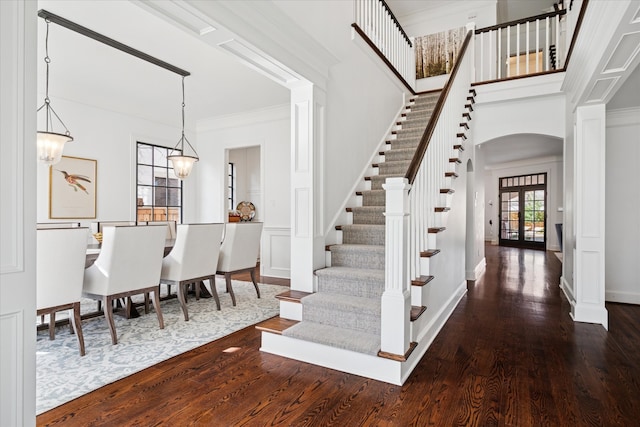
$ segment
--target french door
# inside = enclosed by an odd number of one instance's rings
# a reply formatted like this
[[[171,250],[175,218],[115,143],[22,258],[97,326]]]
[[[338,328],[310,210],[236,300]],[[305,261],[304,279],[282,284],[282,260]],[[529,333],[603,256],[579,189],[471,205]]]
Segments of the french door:
[[[499,245],[541,249],[546,249],[546,173],[500,178],[499,182],[500,230]]]

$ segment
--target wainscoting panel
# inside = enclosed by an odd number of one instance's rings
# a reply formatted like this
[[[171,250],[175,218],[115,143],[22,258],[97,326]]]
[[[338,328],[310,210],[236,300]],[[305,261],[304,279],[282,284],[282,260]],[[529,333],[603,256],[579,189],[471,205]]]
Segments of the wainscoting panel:
[[[284,278],[290,278],[291,251],[290,238],[291,232],[290,228],[282,227],[265,227],[263,230],[262,240],[261,263],[261,275]]]
[[[0,335],[2,338],[2,348],[0,351],[0,378],[2,378],[3,386],[0,393],[0,400],[2,403],[2,412],[0,415],[0,425],[5,426],[13,426],[24,425],[23,410],[23,401],[24,395],[22,387],[22,380],[20,376],[24,369],[22,361],[24,360],[22,337],[22,333],[23,317],[21,312],[15,312],[0,315]]]

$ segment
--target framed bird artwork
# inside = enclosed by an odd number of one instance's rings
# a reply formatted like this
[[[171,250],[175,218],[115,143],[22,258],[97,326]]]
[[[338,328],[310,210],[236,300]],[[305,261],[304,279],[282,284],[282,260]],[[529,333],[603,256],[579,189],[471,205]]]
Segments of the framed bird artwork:
[[[79,219],[84,218],[91,219],[96,218],[97,160],[67,156],[63,156],[59,163],[50,166],[49,181],[49,219]]]

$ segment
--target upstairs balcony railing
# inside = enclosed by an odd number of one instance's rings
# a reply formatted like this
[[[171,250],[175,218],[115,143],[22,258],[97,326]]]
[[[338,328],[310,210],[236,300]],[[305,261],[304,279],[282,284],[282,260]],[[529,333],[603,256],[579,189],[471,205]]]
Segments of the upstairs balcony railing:
[[[415,57],[413,45],[411,41],[384,0],[354,0],[354,9],[355,22],[352,26],[381,58],[411,92],[414,92],[415,80]]]
[[[476,52],[478,56],[477,73],[477,81],[495,80],[562,69],[564,65],[564,45],[561,34],[562,30],[561,19],[567,12],[563,9],[558,11],[481,29],[476,30]]]

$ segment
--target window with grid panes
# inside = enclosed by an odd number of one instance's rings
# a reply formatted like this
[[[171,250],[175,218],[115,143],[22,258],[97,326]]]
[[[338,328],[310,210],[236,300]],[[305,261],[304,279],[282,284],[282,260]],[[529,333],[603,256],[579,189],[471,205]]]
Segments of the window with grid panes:
[[[181,222],[182,208],[182,182],[175,175],[170,163],[167,158],[172,149],[142,142],[137,142],[137,194],[136,205],[138,222],[171,221]]]

